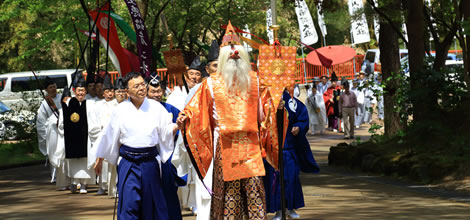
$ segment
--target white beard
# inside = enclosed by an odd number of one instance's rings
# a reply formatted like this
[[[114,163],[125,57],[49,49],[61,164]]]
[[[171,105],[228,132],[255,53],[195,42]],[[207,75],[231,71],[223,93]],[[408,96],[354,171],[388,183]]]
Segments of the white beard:
[[[244,94],[248,93],[250,88],[250,77],[249,73],[251,68],[248,63],[240,59],[228,59],[222,68],[222,76],[225,82],[226,88],[229,93],[235,93],[240,92],[238,93]]]

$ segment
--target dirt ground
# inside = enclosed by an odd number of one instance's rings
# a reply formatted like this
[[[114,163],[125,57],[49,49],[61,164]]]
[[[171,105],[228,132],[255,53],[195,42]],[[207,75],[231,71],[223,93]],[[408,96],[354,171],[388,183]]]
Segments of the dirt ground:
[[[302,219],[470,219],[470,198],[463,195],[455,195],[455,197],[445,197],[428,192],[428,186],[416,186],[404,184],[396,184],[381,177],[377,177],[327,166],[327,158],[329,147],[344,141],[342,134],[328,132],[323,135],[308,136],[313,153],[322,170],[319,174],[301,174],[305,203],[305,207],[298,210]],[[48,182],[49,178],[49,170],[41,165],[4,170],[0,170],[0,219],[62,219],[66,220],[85,219],[113,219],[114,199],[96,195],[97,188],[92,186],[87,195],[72,194],[68,191],[56,191],[54,185]],[[356,136],[360,136],[362,141],[368,138],[367,127],[365,126],[358,131]],[[185,220],[195,219],[194,215],[189,217],[189,211],[183,211]],[[274,215],[270,214],[269,219]]]

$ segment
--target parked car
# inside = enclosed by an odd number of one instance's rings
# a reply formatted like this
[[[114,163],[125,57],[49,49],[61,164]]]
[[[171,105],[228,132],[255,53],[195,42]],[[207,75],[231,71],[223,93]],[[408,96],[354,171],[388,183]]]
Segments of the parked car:
[[[44,81],[46,77],[52,78],[56,82],[59,93],[63,89],[65,85],[70,86],[76,69],[64,69],[62,70],[46,70],[37,72],[37,76],[39,80],[39,84],[36,80],[32,72],[21,72],[1,74],[0,77],[0,100],[13,109],[16,110],[29,106],[39,106],[40,102],[43,98],[39,90],[39,86],[44,85]],[[79,70],[80,73],[83,70]]]
[[[460,77],[460,73],[463,72],[464,64],[462,60],[461,61],[453,60],[446,60],[445,65],[445,66],[449,71],[448,76],[447,74],[448,80],[449,80],[453,82],[459,82]],[[461,80],[464,82],[461,82],[465,84],[465,81]]]
[[[35,127],[35,113],[30,111],[25,110],[15,111],[6,105],[0,100],[0,122],[2,122],[4,129],[3,127],[4,132],[0,137],[4,137],[1,139],[10,140],[15,140],[21,138],[21,134],[27,134],[32,132]]]

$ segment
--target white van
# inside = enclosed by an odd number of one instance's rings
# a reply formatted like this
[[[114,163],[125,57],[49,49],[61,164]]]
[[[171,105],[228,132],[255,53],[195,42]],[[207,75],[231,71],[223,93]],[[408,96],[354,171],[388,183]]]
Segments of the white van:
[[[36,74],[39,80],[39,84],[31,71],[27,72],[19,72],[3,74],[0,74],[0,100],[12,109],[17,110],[26,106],[39,105],[43,98],[39,90],[40,86],[44,86],[45,78],[48,77],[55,81],[60,92],[66,85],[70,86],[76,69],[64,69],[62,70],[49,70],[37,71]],[[46,95],[45,91],[43,90],[44,94]],[[83,70],[79,70],[80,73]]]

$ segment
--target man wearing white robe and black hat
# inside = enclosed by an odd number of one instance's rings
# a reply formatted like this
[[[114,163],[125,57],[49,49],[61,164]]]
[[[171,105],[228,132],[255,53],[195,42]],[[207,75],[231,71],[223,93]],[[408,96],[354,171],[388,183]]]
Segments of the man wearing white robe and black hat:
[[[85,99],[86,91],[86,84],[81,73],[77,73],[74,88],[75,97],[69,99],[62,103],[62,113],[59,117],[58,127],[59,135],[63,133],[65,146],[65,161],[67,168],[67,174],[71,179],[72,184],[71,189],[72,193],[76,192],[76,185],[80,184],[80,194],[87,194],[87,185],[95,183],[96,174],[92,168],[94,162],[93,159],[92,150],[93,144],[96,140],[100,131],[99,121],[96,119],[96,115],[94,107],[94,101],[87,100]]]
[[[177,139],[177,145],[176,147],[180,146],[180,148],[176,149],[172,161],[176,168],[180,170],[179,174],[181,177],[181,167],[187,167],[183,175],[187,173],[187,182],[186,186],[180,187],[178,190],[178,194],[181,201],[181,206],[189,208],[194,213],[192,214],[197,214],[196,191],[196,174],[190,163],[186,156],[180,157],[180,151],[184,149],[184,144],[182,147],[182,138]],[[200,57],[196,56],[188,68],[187,73],[186,81],[188,88],[190,91],[195,88],[196,84],[200,83],[202,79],[201,70],[201,66]],[[174,106],[181,111],[185,106],[185,104],[188,99],[188,93],[182,88],[183,91],[179,90],[179,88],[175,87],[174,91],[170,94],[168,98],[166,103]]]
[[[58,111],[61,107],[60,102],[60,96],[57,95],[57,86],[55,82],[50,78],[46,77],[44,88],[47,94],[46,98],[42,102],[37,112],[36,125],[37,132],[38,136],[38,143],[40,152],[45,156],[49,155],[48,154],[46,132],[46,122],[51,115],[57,120],[58,115]],[[52,166],[50,166],[51,172],[51,182],[55,182],[55,168]]]
[[[46,144],[47,144],[48,156],[50,164],[55,168],[56,172],[56,184],[57,190],[61,191],[65,190],[70,189],[71,182],[69,177],[67,176],[68,168],[67,164],[65,162],[65,155],[64,138],[63,134],[64,133],[60,134],[58,128],[58,119],[55,115],[51,115],[47,120],[45,124],[46,130],[45,132],[47,141]],[[65,86],[61,97],[59,102],[65,102],[71,98],[71,93],[69,87]],[[58,113],[59,117],[62,115],[62,109],[60,109]]]
[[[99,122],[101,130],[100,135],[102,135],[104,126],[108,124],[111,115],[115,108],[117,107],[118,103],[115,98],[114,88],[111,81],[111,76],[106,72],[102,86],[102,93],[103,99],[96,102],[96,115]],[[103,168],[102,166],[103,172],[98,177],[99,188],[97,194],[100,195],[104,195],[107,188],[109,172],[108,168],[109,168],[107,161],[103,161]],[[95,85],[95,89],[99,88],[98,81]],[[99,97],[98,92],[97,90],[97,97]],[[96,151],[96,148],[93,149]]]

